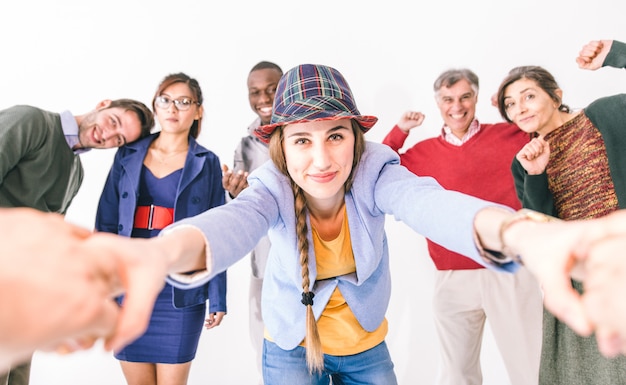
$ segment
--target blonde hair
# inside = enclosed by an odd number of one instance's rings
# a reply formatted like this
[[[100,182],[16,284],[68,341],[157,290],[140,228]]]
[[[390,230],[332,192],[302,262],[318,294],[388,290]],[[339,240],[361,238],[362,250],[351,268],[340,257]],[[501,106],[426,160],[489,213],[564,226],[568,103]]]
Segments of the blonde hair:
[[[297,185],[289,175],[283,147],[283,125],[274,130],[270,138],[269,147],[270,157],[278,169],[285,175],[290,177],[290,181],[294,196],[294,207],[296,219],[296,230],[298,242],[299,259],[301,267],[302,281],[302,302],[306,307],[306,331],[305,342],[307,366],[310,372],[321,372],[324,367],[324,355],[315,318],[312,307],[314,294],[310,289],[309,270],[308,266],[309,258],[309,247],[307,219],[307,203],[305,194],[301,187]],[[349,191],[352,186],[357,168],[365,148],[365,142],[363,130],[357,121],[353,119],[351,123],[353,132],[355,137],[354,154],[351,172],[344,185],[344,192]]]

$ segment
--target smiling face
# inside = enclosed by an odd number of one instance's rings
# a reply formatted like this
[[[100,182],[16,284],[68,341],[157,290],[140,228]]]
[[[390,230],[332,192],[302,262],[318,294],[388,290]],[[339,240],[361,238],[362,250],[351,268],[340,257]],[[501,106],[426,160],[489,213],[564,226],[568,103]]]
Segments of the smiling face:
[[[436,101],[445,125],[449,127],[454,135],[460,138],[464,136],[473,120],[474,120],[477,100],[477,94],[466,79],[461,79],[453,85],[449,87],[444,86],[439,89],[436,95]]]
[[[250,105],[253,111],[260,117],[262,125],[269,124],[271,117],[274,98],[278,83],[281,77],[281,75],[279,71],[273,68],[265,68],[250,72],[247,83],[248,89],[248,96]]]
[[[350,119],[342,119],[340,120],[317,121],[285,125],[283,129],[283,146],[288,173],[297,185],[301,187],[305,194],[309,203],[331,205],[344,200],[344,185],[351,173],[354,156],[355,138]]]
[[[559,114],[559,102],[555,100],[533,80],[526,78],[522,78],[507,86],[504,90],[503,95],[503,105],[507,115],[512,122],[518,125],[519,128],[528,133],[537,133],[543,136],[557,128],[562,124],[562,120]],[[562,93],[559,88],[555,92],[560,99]]]
[[[79,131],[78,136],[81,148],[114,148],[136,140],[140,137],[141,131],[141,123],[138,116],[135,112],[119,107],[108,108],[110,101],[104,101],[99,104],[97,109],[85,115],[79,124]]]

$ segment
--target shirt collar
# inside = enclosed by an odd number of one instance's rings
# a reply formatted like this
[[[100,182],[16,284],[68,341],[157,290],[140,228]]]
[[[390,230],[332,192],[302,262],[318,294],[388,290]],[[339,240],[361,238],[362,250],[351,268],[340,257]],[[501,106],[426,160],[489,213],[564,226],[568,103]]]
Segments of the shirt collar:
[[[472,137],[479,132],[480,128],[480,123],[475,117],[474,120],[471,122],[465,135],[460,139],[452,133],[452,130],[448,126],[444,124],[442,131],[442,136],[445,141],[453,145],[460,146],[468,141]]]
[[[66,141],[69,147],[73,150],[75,154],[85,153],[91,149],[85,148],[81,148],[75,149],[74,147],[80,145],[79,138],[79,128],[75,118],[70,111],[67,110],[60,113],[60,117],[62,129],[65,136]]]
[[[254,136],[256,135],[254,133],[256,129],[257,128],[261,125],[261,121],[260,117],[258,117],[249,125],[248,130],[249,135]]]

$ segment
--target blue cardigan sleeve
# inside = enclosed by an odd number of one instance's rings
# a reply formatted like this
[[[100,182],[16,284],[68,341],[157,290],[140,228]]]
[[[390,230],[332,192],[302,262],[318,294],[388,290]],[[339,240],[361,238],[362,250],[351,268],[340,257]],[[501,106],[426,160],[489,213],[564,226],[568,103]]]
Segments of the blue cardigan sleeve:
[[[208,283],[209,313],[221,312],[226,312],[227,275],[227,271],[223,271],[210,280]],[[216,207],[225,204],[225,191],[222,186],[221,177],[221,167],[217,158],[213,158],[211,162],[212,174],[212,180],[210,184],[212,207]]]
[[[208,298],[209,304],[209,313],[227,312],[226,300],[227,288],[227,272],[223,271],[201,286],[190,290],[184,290],[173,286],[174,302],[174,306],[179,308],[196,305],[205,302]],[[206,161],[205,166],[209,175],[207,179],[208,183],[205,187],[207,197],[209,210],[222,205],[225,203],[225,192],[222,186],[221,179],[221,168],[219,160],[216,156],[208,155]]]

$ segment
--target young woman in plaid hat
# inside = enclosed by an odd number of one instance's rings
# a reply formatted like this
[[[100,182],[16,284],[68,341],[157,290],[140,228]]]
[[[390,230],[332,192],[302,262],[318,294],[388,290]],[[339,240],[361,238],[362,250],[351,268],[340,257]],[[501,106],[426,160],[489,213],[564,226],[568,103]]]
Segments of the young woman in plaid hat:
[[[378,118],[359,114],[347,83],[339,72],[328,66],[307,64],[298,66],[283,74],[276,93],[271,124],[257,128],[255,135],[269,143],[271,160],[249,176],[249,186],[229,203],[171,225],[153,240],[106,240],[101,247],[114,248],[116,253],[137,254],[150,251],[153,271],[170,271],[168,281],[177,287],[193,289],[246,256],[262,236],[268,234],[272,245],[265,273],[262,303],[265,326],[264,377],[265,384],[330,384],[397,384],[385,339],[388,325],[385,316],[391,292],[391,284],[388,247],[384,228],[386,215],[393,215],[427,238],[493,269],[509,272],[517,271],[521,257],[543,286],[547,307],[557,310],[579,333],[591,333],[591,327],[583,313],[580,300],[566,290],[567,271],[573,265],[576,247],[606,235],[598,231],[588,231],[593,224],[555,221],[550,217],[531,211],[514,212],[506,207],[442,188],[433,178],[417,176],[399,164],[398,155],[387,146],[364,141],[364,133],[374,125]],[[114,347],[124,342],[124,330],[131,330],[132,321],[127,317],[117,333],[105,346]]]

